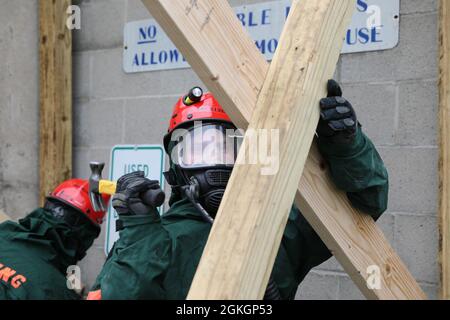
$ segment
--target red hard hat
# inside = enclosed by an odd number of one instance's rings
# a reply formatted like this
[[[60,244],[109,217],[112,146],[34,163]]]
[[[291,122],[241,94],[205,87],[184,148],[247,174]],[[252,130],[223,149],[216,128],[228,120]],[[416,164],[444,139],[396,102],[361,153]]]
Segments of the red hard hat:
[[[70,206],[80,211],[87,216],[90,220],[96,224],[102,224],[104,217],[106,212],[102,211],[94,211],[90,200],[89,193],[89,183],[87,180],[79,179],[73,179],[65,181],[61,184],[52,192],[48,198],[57,200]],[[110,196],[106,195],[103,195],[104,204],[108,204]]]
[[[175,105],[172,114],[167,134],[164,138],[164,145],[167,152],[168,152],[168,145],[170,141],[170,136],[175,129],[184,126],[188,126],[191,122],[192,124],[196,121],[201,121],[206,120],[227,122],[232,123],[232,121],[211,93],[204,93],[199,102],[189,105],[185,104],[185,97],[181,97]]]

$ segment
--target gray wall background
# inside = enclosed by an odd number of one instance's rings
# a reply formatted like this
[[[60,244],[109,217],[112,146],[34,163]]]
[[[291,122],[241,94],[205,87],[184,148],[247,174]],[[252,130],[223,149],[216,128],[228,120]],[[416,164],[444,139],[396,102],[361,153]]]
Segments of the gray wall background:
[[[391,243],[430,298],[436,298],[439,284],[437,206],[437,169],[438,159],[437,136],[438,27],[437,0],[401,0],[400,44],[395,48],[387,51],[343,55],[338,65],[337,78],[343,85],[345,95],[354,105],[365,130],[378,147],[390,173],[390,199],[388,212],[380,219],[379,224]],[[109,160],[110,149],[117,144],[161,144],[174,101],[191,87],[201,83],[191,69],[125,74],[122,70],[122,53],[123,27],[126,22],[149,18],[149,14],[139,0],[78,0],[82,13],[82,30],[74,32],[74,176],[87,178],[89,174],[88,164],[90,160]],[[38,67],[38,21],[36,0],[0,0],[0,21],[2,25],[0,29],[0,164],[0,208],[17,220],[38,205],[38,122],[39,118]],[[312,271],[300,286],[297,299],[359,299],[363,298],[357,289],[338,263],[332,259]],[[104,232],[81,263],[83,280],[87,286],[92,284],[105,259],[103,251],[104,237]],[[260,0],[229,1],[235,5],[264,2]]]

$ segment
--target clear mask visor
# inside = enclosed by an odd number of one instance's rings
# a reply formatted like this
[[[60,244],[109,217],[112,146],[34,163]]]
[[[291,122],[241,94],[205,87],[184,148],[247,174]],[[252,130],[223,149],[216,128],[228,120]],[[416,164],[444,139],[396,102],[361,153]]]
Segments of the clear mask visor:
[[[216,124],[199,125],[196,123],[195,127],[188,129],[179,129],[175,130],[172,136],[172,141],[178,141],[172,152],[172,160],[181,167],[187,169],[191,169],[222,166],[234,166],[240,147],[243,141],[243,133],[230,125]]]

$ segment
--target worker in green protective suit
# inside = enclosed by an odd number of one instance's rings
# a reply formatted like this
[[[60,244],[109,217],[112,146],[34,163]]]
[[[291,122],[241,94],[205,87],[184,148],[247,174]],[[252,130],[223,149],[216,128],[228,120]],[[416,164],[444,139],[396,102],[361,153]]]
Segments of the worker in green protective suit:
[[[79,279],[76,269],[72,270],[68,267],[75,266],[83,258],[95,239],[100,233],[100,224],[105,214],[105,211],[94,211],[90,202],[88,180],[73,179],[64,182],[56,188],[46,200],[44,208],[38,208],[17,223],[10,221],[0,224],[0,300],[76,300],[81,298],[76,292]],[[109,201],[108,197],[104,197],[104,201]]]
[[[203,94],[200,88],[193,88],[189,94],[178,101],[172,116],[168,133],[165,138],[165,146],[170,158],[171,166],[165,177],[172,187],[170,210],[161,217],[153,207],[144,204],[139,196],[144,190],[160,188],[158,182],[147,180],[142,172],[131,173],[118,180],[117,194],[113,198],[113,205],[119,215],[120,238],[113,248],[88,298],[93,299],[185,299],[187,295],[230,175],[242,138],[226,114],[211,94]],[[347,193],[349,199],[354,206],[376,219],[386,210],[388,193],[388,174],[380,157],[371,141],[363,134],[352,105],[342,97],[341,87],[331,79],[328,84],[328,97],[320,100],[321,118],[317,130],[319,150],[329,165],[331,176],[336,185]],[[292,207],[265,296],[266,299],[293,299],[300,283],[311,269],[330,258],[330,252],[296,207]]]

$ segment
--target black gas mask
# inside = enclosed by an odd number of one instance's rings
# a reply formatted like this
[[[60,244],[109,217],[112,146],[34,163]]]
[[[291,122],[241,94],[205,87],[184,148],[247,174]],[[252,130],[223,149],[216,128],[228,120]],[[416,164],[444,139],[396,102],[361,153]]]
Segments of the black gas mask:
[[[169,172],[165,175],[170,184],[172,184],[170,180],[176,181],[189,200],[195,204],[201,206],[200,210],[204,209],[210,217],[214,218],[218,210],[233,168],[240,147],[243,139],[243,135],[241,131],[236,129],[232,124],[223,122],[220,123],[196,121],[193,127],[186,129],[176,129],[172,134],[171,139],[175,144],[171,151],[172,172],[175,176],[170,177]]]
[[[227,184],[232,172],[232,168],[221,168],[223,169],[213,168],[208,169],[189,170],[179,170],[185,182],[189,182],[185,185],[190,189],[186,191],[190,193],[189,197],[199,201],[205,209],[211,216],[215,216],[218,210],[226,188]]]

